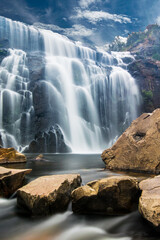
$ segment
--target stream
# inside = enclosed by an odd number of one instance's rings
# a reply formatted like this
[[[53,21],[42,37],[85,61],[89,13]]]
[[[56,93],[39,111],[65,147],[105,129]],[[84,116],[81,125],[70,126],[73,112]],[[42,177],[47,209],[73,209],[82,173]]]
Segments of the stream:
[[[144,221],[137,211],[126,215],[113,217],[92,215],[93,216],[81,215],[76,215],[72,212],[70,204],[66,212],[43,218],[33,218],[24,215],[23,211],[16,207],[16,193],[9,199],[0,199],[0,239],[3,240],[132,240],[153,240],[160,239],[160,237],[153,232],[151,227]],[[90,181],[115,175],[126,174],[124,173],[112,172],[104,169],[105,166],[98,154],[91,155],[81,154],[44,154],[45,161],[38,161],[34,160],[37,155],[31,154],[26,154],[28,160],[26,164],[16,164],[6,165],[10,168],[31,168],[32,172],[26,177],[26,183],[31,181],[38,177],[47,175],[60,174],[79,173],[82,178],[82,184],[85,184]],[[140,174],[130,174],[133,176],[137,176],[142,179],[149,176]]]

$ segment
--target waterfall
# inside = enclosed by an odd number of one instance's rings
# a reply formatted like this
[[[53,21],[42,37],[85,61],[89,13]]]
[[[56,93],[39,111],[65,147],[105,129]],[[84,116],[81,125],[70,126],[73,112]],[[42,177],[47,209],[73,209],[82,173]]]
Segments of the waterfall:
[[[8,49],[8,56],[4,58],[1,63],[0,70],[0,110],[1,108],[0,132],[3,144],[6,147],[14,147],[17,149],[20,144],[26,143],[27,142],[21,139],[27,139],[28,135],[30,117],[30,113],[32,108],[32,93],[29,91],[27,86],[29,81],[29,74],[28,70],[26,66],[26,54],[24,51],[16,49]],[[21,131],[21,125],[23,119],[23,127],[26,131],[26,135],[22,136]],[[5,138],[4,136],[5,133]]]
[[[97,51],[83,46],[73,42],[60,34],[26,25],[0,16],[0,45],[4,45],[8,50],[7,56],[1,61],[0,70],[0,131],[13,138],[11,146],[16,138],[17,146],[24,146],[29,144],[37,133],[37,131],[46,131],[53,126],[58,126],[63,135],[64,140],[71,148],[74,153],[99,152],[106,148],[111,146],[117,138],[139,114],[138,110],[140,105],[140,96],[138,88],[133,77],[127,71],[127,64],[122,60],[126,57],[132,61],[134,60],[130,53],[122,53]],[[33,77],[40,64],[44,65],[35,77]],[[42,58],[41,64],[36,63]],[[58,138],[56,134],[56,143],[58,144]],[[57,145],[55,148],[58,151]]]

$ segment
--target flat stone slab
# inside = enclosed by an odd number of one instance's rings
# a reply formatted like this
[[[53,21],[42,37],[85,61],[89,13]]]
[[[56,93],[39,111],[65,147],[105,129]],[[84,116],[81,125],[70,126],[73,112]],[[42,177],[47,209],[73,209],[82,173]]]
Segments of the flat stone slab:
[[[24,154],[20,153],[13,148],[0,148],[0,164],[16,163],[26,162],[26,158]]]
[[[138,205],[139,193],[138,181],[136,178],[127,176],[116,176],[107,178],[90,182],[86,185],[75,189],[72,193],[72,208],[75,213],[82,214],[91,214],[114,215],[119,215],[130,212],[136,209]]]
[[[9,197],[19,188],[23,185],[23,182],[26,174],[28,174],[33,170],[29,169],[12,169],[8,168],[0,167],[0,197]]]
[[[142,190],[142,194],[139,201],[139,211],[141,214],[147,221],[151,223],[156,227],[160,227],[160,175],[150,179],[152,178],[142,181],[140,184],[140,189]]]
[[[0,167],[0,178],[11,174],[11,170],[3,167]]]
[[[66,210],[67,207],[71,198],[71,192],[76,188],[80,186],[82,181],[80,175],[76,174],[67,174],[63,175],[60,175],[44,176],[36,179],[25,186],[19,189],[17,193],[17,202],[18,206],[27,210],[30,214],[35,215],[39,215],[43,216],[58,212],[62,212],[62,211]]]

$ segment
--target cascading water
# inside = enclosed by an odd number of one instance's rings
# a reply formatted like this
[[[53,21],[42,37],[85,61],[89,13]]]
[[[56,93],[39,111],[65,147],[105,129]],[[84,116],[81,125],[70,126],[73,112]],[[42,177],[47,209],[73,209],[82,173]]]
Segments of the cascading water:
[[[128,53],[109,53],[97,51],[81,46],[58,34],[47,30],[38,29],[0,16],[0,42],[10,48],[6,57],[2,60],[0,70],[0,114],[1,112],[0,121],[1,136],[4,146],[11,146],[16,138],[17,146],[23,146],[29,144],[35,134],[39,131],[45,131],[48,135],[47,129],[57,125],[64,137],[64,140],[71,148],[73,152],[99,152],[107,147],[111,146],[118,136],[138,115],[138,110],[140,103],[140,96],[135,81],[126,69],[126,65],[123,61],[123,57],[134,58]],[[30,71],[30,60],[35,65],[34,59],[35,55],[43,57],[44,68],[35,80],[32,76],[34,71]],[[4,134],[11,136],[14,140],[9,145],[5,139]],[[58,144],[58,136],[55,130],[56,145]],[[35,123],[40,128],[33,127]],[[59,151],[57,145],[55,151]]]
[[[27,141],[28,134],[30,126],[30,115],[32,108],[32,93],[28,90],[29,72],[26,66],[26,54],[24,51],[15,49],[9,49],[8,52],[9,55],[3,59],[0,68],[0,93],[1,97],[0,102],[0,114],[1,118],[0,123],[0,131],[2,139],[3,145],[5,147],[11,146],[17,148],[22,141],[21,128],[21,123],[22,117],[26,119],[22,122],[26,122],[24,127],[26,131],[26,135],[22,137],[27,139],[25,140]]]

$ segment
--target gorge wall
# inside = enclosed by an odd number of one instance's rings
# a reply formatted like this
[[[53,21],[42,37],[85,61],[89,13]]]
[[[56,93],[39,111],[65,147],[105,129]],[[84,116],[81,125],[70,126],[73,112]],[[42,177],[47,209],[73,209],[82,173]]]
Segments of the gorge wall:
[[[130,73],[136,80],[137,86],[138,84],[143,99],[142,112],[151,112],[155,109],[160,107],[160,93],[159,95],[160,89],[160,26],[156,24],[153,24],[146,27],[145,31],[135,32],[131,33],[127,38],[126,42],[122,42],[120,37],[117,37],[114,42],[110,46],[110,51],[130,51],[135,58],[133,62],[128,65],[128,70]]]
[[[139,114],[141,103],[141,99],[138,88],[134,79],[127,70],[128,64],[134,62],[134,57],[128,52],[120,53],[114,52],[110,53],[93,50],[71,41],[67,38],[51,31],[40,29],[7,19],[0,16],[0,144],[4,147],[14,147],[17,149],[32,152],[99,152],[113,144],[117,138],[130,124]],[[126,57],[128,62],[125,61]]]

